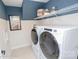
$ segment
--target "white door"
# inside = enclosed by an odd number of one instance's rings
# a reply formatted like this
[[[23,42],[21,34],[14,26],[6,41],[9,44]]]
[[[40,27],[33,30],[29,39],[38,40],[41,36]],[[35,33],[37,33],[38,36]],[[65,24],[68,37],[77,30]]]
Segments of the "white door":
[[[40,47],[43,53],[46,58],[45,59],[58,59],[59,55],[59,49],[58,44],[54,36],[52,36],[54,35],[48,32],[43,32],[40,36]],[[41,58],[43,59],[45,58]]]

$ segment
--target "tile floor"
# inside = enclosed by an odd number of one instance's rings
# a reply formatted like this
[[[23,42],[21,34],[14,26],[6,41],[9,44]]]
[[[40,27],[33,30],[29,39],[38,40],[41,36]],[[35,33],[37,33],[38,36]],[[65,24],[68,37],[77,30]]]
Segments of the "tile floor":
[[[31,47],[24,47],[22,48],[13,50],[11,55],[11,59],[36,59],[36,58]]]

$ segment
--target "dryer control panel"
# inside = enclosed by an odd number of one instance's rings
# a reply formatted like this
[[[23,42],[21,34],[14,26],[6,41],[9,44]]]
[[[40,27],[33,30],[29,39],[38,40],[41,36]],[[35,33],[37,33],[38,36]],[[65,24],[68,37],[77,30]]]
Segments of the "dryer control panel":
[[[44,30],[51,31],[52,31],[52,29],[44,28]]]
[[[56,32],[58,31],[56,29],[52,29],[44,28],[44,30],[50,31],[53,32],[51,31]]]

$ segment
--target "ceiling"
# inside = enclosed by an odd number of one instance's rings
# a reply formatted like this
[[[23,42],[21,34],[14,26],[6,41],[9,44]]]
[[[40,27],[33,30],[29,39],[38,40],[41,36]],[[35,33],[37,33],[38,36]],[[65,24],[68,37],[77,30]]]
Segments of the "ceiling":
[[[8,6],[12,6],[21,7],[23,2],[23,0],[2,0],[5,5]],[[31,0],[29,1],[33,1],[46,3],[50,0]]]
[[[4,4],[8,6],[12,6],[21,7],[22,5],[23,0],[2,0]]]

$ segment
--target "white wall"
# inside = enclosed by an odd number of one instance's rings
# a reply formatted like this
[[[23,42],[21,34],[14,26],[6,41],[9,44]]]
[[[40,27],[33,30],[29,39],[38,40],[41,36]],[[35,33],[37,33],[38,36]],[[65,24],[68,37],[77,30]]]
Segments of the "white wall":
[[[8,24],[9,36],[11,48],[14,49],[19,48],[25,46],[30,46],[31,44],[31,30],[33,26],[33,24],[40,25],[52,26],[57,25],[72,25],[77,26],[78,22],[78,17],[77,13],[75,14],[68,15],[56,17],[47,19],[34,21],[30,20],[22,20],[21,22],[22,30],[16,31],[10,31],[9,28],[9,22]]]
[[[34,23],[35,25],[36,21],[28,20],[21,20],[21,26],[22,30],[16,31],[10,31],[9,28],[9,22],[8,24],[9,36],[11,48],[14,49],[26,46],[30,46],[31,44],[31,30],[33,26]]]
[[[1,18],[0,19],[0,31],[7,31],[7,23],[5,19]]]
[[[6,35],[7,33],[7,25],[6,27],[7,23],[6,20],[1,18],[0,19],[0,49],[4,49],[7,41],[8,39]]]
[[[70,25],[77,26],[78,22],[78,14],[76,13],[74,14],[73,14],[61,16],[56,17],[47,19],[41,20],[38,21],[37,25],[44,25],[48,26],[61,25],[68,25],[69,26]]]
[[[7,24],[7,23],[6,19],[0,18],[0,50],[5,50],[6,51],[6,55],[9,56],[10,55],[9,51],[10,53],[10,47],[9,42],[10,44],[8,37]]]
[[[53,21],[54,25],[66,25],[71,26],[69,25],[73,26],[77,26],[78,24],[78,14],[77,13],[73,14],[64,16],[58,17],[57,20],[55,20]]]

